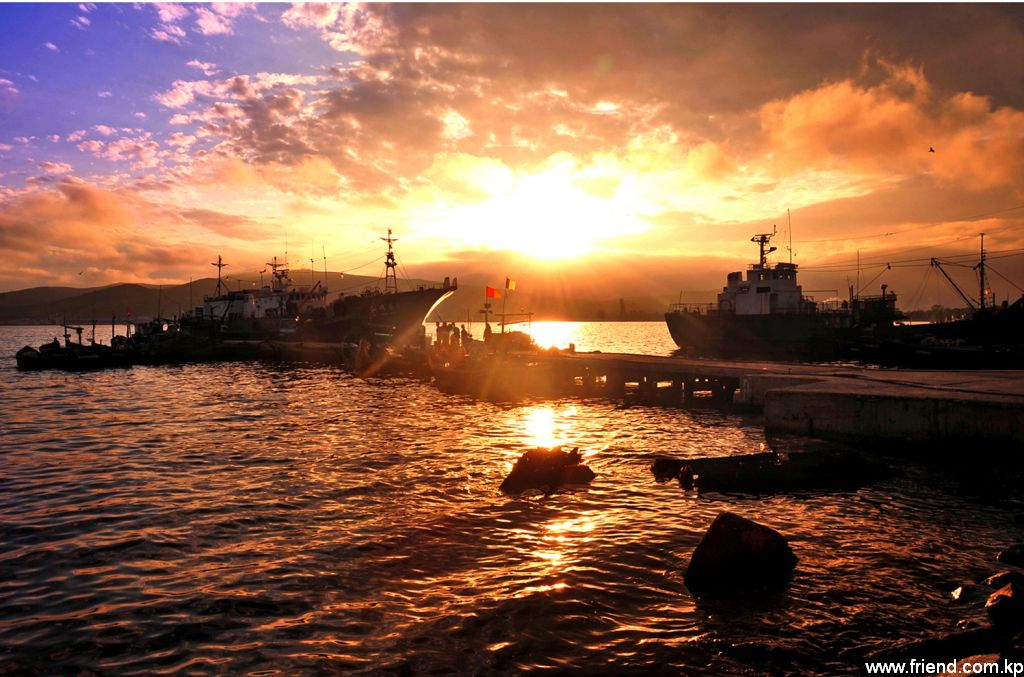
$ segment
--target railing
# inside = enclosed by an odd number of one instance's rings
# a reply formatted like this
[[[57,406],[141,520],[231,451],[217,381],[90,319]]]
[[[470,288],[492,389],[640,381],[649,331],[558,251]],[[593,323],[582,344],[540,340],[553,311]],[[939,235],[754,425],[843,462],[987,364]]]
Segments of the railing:
[[[711,311],[717,310],[717,304],[713,303],[675,303],[670,306],[670,312],[685,313],[706,314]]]
[[[849,307],[843,307],[843,301],[836,299],[831,299],[816,303],[812,297],[803,297],[799,308],[791,309],[776,308],[769,313],[773,315],[803,315],[819,313],[849,313]],[[670,305],[669,312],[674,313],[687,313],[703,315],[720,312],[725,313],[731,313],[735,311],[731,305],[721,306],[715,303],[675,303]]]

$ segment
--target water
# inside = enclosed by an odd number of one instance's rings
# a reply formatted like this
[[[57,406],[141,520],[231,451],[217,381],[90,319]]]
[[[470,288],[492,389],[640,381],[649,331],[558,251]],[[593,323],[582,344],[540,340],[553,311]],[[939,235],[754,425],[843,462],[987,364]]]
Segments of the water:
[[[752,453],[764,442],[759,419],[729,412],[616,406],[600,401],[554,401],[504,407],[441,394],[427,384],[408,380],[358,380],[332,367],[221,364],[156,367],[82,374],[16,372],[12,356],[19,346],[52,339],[53,328],[0,327],[0,672],[91,672],[122,674],[364,671],[502,673],[550,668],[695,674],[858,673],[857,652],[892,641],[951,631],[962,618],[982,619],[981,604],[952,600],[952,589],[995,572],[997,550],[1024,536],[1013,516],[1022,512],[1017,480],[993,472],[913,466],[902,476],[855,492],[762,498],[694,495],[654,482],[648,468],[654,454],[697,455]],[[724,508],[763,521],[786,534],[801,560],[789,588],[768,599],[698,600],[681,583],[686,561],[710,521]],[[598,477],[589,491],[510,500],[496,490],[513,461],[525,448],[564,442],[582,447]],[[634,337],[653,351],[668,352],[658,324],[573,325],[553,340],[573,335],[579,349],[621,350]]]

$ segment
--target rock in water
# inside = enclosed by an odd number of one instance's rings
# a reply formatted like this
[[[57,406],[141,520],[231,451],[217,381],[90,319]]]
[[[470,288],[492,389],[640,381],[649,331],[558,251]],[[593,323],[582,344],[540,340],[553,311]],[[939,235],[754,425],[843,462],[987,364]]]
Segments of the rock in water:
[[[984,582],[988,587],[998,589],[1002,588],[1009,583],[1013,583],[1024,589],[1024,573],[1012,570],[1006,570],[989,577]]]
[[[567,485],[580,485],[589,484],[596,476],[590,467],[582,463],[578,448],[568,452],[562,451],[560,447],[550,449],[540,448],[529,450],[518,459],[509,475],[505,478],[500,487],[501,491],[508,494],[519,494],[529,490],[535,490],[550,494]]]
[[[998,556],[998,561],[1013,566],[1024,567],[1024,544],[1015,544],[1000,552]]]
[[[761,587],[779,585],[787,580],[798,560],[790,548],[785,537],[775,530],[730,512],[722,512],[715,519],[694,551],[684,576],[685,585],[694,593],[714,589]]]
[[[991,594],[985,605],[985,609],[994,625],[998,627],[1019,629],[1024,626],[1024,589],[1012,582]]]

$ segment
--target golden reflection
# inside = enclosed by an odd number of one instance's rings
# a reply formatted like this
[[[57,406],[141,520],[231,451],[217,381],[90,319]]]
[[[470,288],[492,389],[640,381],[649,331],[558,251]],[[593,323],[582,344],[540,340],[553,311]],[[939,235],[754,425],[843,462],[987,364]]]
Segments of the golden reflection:
[[[571,435],[574,431],[574,422],[578,412],[576,406],[569,406],[556,413],[556,409],[546,405],[538,405],[527,408],[523,418],[523,423],[526,444],[532,447],[543,447],[548,448],[571,443]]]
[[[546,321],[532,323],[530,333],[535,343],[542,348],[548,348],[553,347],[565,349],[571,343],[578,345],[581,333],[581,322],[562,322]]]

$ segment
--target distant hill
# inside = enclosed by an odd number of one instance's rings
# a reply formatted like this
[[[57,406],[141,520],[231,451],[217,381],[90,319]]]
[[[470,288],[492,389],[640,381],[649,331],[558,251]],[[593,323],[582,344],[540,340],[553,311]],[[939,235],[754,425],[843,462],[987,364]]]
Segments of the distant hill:
[[[216,290],[216,278],[206,278],[189,283],[162,286],[127,283],[90,288],[54,287],[39,287],[0,293],[0,324],[22,324],[81,323],[93,321],[107,322],[113,317],[122,322],[130,315],[135,320],[144,321],[157,316],[172,317],[185,312],[192,306],[202,305],[204,296],[213,295]],[[329,290],[356,294],[366,288],[378,286],[380,278],[328,273]],[[310,279],[310,271],[293,271],[292,279],[298,284]],[[430,284],[423,280],[404,280],[399,282],[402,288]],[[232,290],[241,288],[243,283],[229,278],[224,284]],[[317,280],[323,280],[323,272],[311,276]]]
[[[123,322],[130,313],[133,320],[144,321],[157,316],[173,317],[203,303],[203,297],[215,294],[216,278],[205,278],[188,283],[162,286],[127,283],[91,288],[56,287],[39,287],[0,293],[0,324],[34,324],[108,322],[113,318]],[[538,290],[532,293],[514,292],[505,299],[492,299],[492,313],[500,313],[503,305],[508,313],[532,312],[536,320],[565,320],[586,321],[615,320],[660,320],[669,300],[657,296],[596,299],[575,298]],[[486,287],[482,285],[460,285],[458,291],[434,311],[428,321],[480,322]],[[380,278],[329,272],[327,276],[330,292],[353,293],[380,286]],[[298,284],[324,278],[323,272],[293,271],[292,280]],[[434,283],[425,279],[399,280],[401,290]],[[229,278],[225,283],[231,290],[246,284]]]

